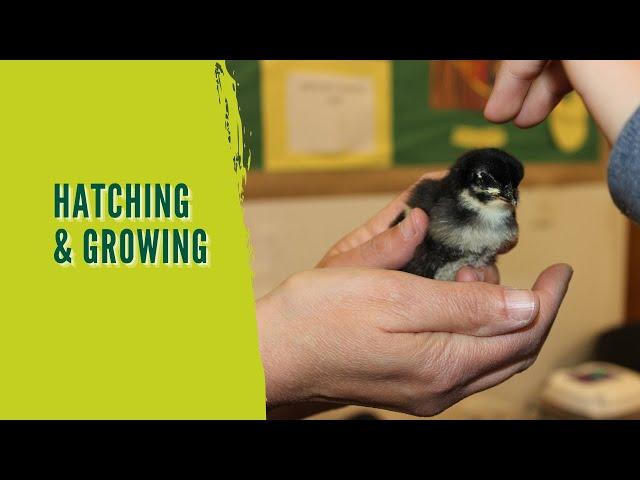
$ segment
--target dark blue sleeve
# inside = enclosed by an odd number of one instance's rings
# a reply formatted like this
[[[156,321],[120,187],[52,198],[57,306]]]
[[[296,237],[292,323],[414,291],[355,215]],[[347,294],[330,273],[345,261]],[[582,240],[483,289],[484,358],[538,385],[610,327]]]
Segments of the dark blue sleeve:
[[[640,107],[627,122],[619,136],[611,152],[608,170],[608,184],[610,193],[613,200],[622,213],[637,223],[640,223]]]

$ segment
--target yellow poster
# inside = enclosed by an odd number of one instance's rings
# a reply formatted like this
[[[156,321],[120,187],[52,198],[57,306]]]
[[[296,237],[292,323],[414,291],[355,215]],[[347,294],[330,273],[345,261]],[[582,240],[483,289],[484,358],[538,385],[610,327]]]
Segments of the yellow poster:
[[[392,157],[391,94],[391,67],[389,61],[262,61],[261,66],[261,91],[264,138],[264,170],[275,172],[292,171],[321,171],[381,168],[390,166]]]

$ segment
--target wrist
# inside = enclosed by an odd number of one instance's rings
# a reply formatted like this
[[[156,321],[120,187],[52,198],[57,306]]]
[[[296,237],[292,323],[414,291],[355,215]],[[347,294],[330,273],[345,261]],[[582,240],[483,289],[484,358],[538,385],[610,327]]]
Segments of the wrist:
[[[582,98],[587,108],[611,145],[615,143],[623,127],[640,104],[640,62],[636,61],[602,60],[571,60],[562,62],[566,73],[575,90]]]
[[[599,77],[603,70],[606,72],[606,67],[601,63],[597,61],[581,60],[563,60],[562,64],[566,74],[574,90],[582,97],[589,96],[590,90],[590,85]]]
[[[280,325],[280,311],[278,298],[274,298],[273,292],[256,301],[256,313],[258,328],[259,346],[264,372],[267,410],[296,403],[304,400],[301,394],[302,389],[298,387],[298,369],[293,368],[291,361],[292,355],[288,350],[292,346],[287,344],[287,337],[286,332],[278,332]]]

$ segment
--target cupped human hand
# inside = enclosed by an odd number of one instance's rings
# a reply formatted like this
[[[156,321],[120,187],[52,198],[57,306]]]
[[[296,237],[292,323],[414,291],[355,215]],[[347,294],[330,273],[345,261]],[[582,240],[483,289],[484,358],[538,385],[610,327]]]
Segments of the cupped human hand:
[[[434,415],[467,396],[495,385],[528,368],[535,360],[557,314],[572,274],[570,266],[559,264],[548,268],[540,275],[531,290],[515,290],[483,282],[440,282],[401,272],[371,268],[323,268],[296,274],[257,302],[260,347],[266,378],[268,408],[314,402],[366,405],[423,416]]]

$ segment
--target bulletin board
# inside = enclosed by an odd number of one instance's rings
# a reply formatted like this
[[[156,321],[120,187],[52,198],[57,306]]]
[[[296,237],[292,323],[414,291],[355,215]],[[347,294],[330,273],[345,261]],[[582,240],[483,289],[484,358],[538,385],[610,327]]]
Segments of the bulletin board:
[[[504,149],[524,162],[526,167],[525,184],[570,182],[603,178],[606,145],[577,94],[568,94],[546,121],[535,127],[523,130],[511,124],[495,125],[486,121],[482,112],[490,91],[498,62],[473,60],[331,61],[280,60],[254,61],[228,61],[228,68],[238,83],[237,94],[244,128],[245,154],[250,156],[251,165],[246,191],[247,197],[392,191],[404,189],[426,171],[447,169],[463,152],[473,148],[492,147]]]

